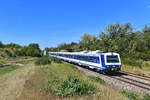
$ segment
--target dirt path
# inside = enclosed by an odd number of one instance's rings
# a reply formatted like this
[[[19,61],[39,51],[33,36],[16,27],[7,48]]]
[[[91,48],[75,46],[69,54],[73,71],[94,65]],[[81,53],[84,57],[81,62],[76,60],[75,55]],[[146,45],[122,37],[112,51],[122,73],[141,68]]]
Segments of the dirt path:
[[[22,67],[22,68],[17,69],[11,72],[7,73],[2,76],[0,76],[0,100],[15,100],[18,95],[19,97],[19,95],[21,92],[24,86],[25,81],[33,74],[35,67],[33,63],[30,63],[24,66],[19,66]]]

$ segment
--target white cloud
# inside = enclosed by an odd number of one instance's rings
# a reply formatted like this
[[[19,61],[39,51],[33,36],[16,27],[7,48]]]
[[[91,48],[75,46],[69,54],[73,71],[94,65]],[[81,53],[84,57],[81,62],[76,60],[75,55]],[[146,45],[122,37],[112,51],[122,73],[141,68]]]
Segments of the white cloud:
[[[147,8],[150,8],[150,5],[148,5]]]

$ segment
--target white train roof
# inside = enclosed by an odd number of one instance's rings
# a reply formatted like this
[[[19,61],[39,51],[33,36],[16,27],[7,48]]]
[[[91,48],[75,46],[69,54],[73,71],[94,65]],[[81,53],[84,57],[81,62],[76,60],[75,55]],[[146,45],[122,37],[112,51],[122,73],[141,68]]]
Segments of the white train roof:
[[[75,52],[48,52],[51,53],[62,54],[66,54],[79,55],[92,56],[99,56],[101,54],[115,54],[115,55],[119,53],[111,52],[106,52],[99,50],[93,51],[89,51],[85,50],[87,51]]]

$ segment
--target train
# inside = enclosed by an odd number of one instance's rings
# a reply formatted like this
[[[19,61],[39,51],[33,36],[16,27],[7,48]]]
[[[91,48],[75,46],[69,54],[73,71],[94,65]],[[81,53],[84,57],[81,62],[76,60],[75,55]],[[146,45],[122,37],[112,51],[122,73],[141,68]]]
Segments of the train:
[[[92,69],[93,69],[103,72],[109,72],[120,71],[121,69],[121,61],[119,53],[113,52],[106,52],[99,50],[95,50],[97,51],[89,51],[73,52],[48,52],[49,55],[63,60],[68,62],[73,63],[84,66],[84,67],[88,67]]]

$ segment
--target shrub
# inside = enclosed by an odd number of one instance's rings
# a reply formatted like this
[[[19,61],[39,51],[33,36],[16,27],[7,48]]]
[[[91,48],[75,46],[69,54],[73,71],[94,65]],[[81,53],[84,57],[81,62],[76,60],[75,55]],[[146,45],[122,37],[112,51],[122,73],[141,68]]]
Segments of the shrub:
[[[145,73],[143,72],[141,72],[137,75],[144,76],[145,76]]]
[[[59,59],[55,57],[50,56],[49,59],[54,62],[57,63],[61,63],[63,62]]]
[[[144,95],[142,100],[150,100],[150,95],[148,94],[146,94]]]
[[[88,84],[84,81],[82,81],[78,79],[75,77],[69,76],[68,79],[61,83],[60,88],[61,89],[57,89],[53,91],[53,94],[57,95],[55,96],[66,97],[78,96],[85,95],[89,95],[94,93],[94,87]]]
[[[10,51],[9,50],[5,50],[6,54],[10,57],[12,57],[12,55]]]
[[[122,58],[122,62],[125,64],[132,65],[133,66],[137,66],[141,68],[142,68],[143,60],[138,60],[134,58],[128,58],[130,57],[126,58]]]
[[[43,57],[39,58],[38,60],[36,60],[35,64],[38,65],[43,65],[50,64],[51,63],[51,59],[50,61],[49,57]]]
[[[122,91],[121,93],[125,96],[129,98],[131,100],[139,100],[139,96],[137,94],[133,92]]]
[[[106,84],[105,81],[98,77],[93,76],[89,76],[90,80],[100,83],[105,85]]]

